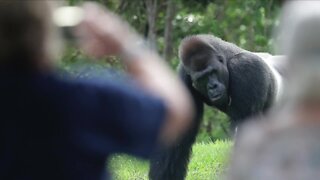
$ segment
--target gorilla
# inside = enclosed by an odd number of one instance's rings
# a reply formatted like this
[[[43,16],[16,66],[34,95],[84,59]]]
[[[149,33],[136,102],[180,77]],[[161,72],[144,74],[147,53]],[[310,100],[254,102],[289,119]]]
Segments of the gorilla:
[[[195,35],[184,38],[180,44],[179,53],[180,62],[179,69],[179,75],[191,93],[196,107],[196,114],[192,128],[186,134],[178,144],[168,149],[160,149],[154,156],[151,161],[149,176],[151,180],[181,180],[185,177],[192,145],[194,142],[202,118],[204,103],[210,106],[214,107],[227,114],[231,120],[231,127],[234,129],[246,119],[263,114],[279,99],[282,93],[282,74],[279,73],[283,66],[275,62],[283,58],[270,55],[267,53],[254,53],[240,48],[233,44],[222,40],[212,35]]]

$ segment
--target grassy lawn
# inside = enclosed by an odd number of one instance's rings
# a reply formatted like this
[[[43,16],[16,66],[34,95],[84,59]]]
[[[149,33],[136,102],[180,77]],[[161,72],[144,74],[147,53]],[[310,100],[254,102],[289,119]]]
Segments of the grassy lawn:
[[[221,180],[224,172],[227,166],[230,150],[233,142],[227,141],[217,141],[214,143],[198,143],[193,146],[193,154],[189,165],[188,170],[187,180]],[[148,162],[139,160],[135,158],[124,155],[114,155],[110,160],[110,169],[113,174],[114,180],[147,180],[148,174]]]

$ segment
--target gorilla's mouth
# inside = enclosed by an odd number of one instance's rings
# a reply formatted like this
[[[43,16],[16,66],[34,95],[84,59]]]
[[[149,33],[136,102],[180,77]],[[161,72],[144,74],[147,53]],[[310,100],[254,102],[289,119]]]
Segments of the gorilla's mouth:
[[[213,94],[209,94],[209,98],[211,102],[214,102],[222,98],[223,94],[224,93],[217,93]]]

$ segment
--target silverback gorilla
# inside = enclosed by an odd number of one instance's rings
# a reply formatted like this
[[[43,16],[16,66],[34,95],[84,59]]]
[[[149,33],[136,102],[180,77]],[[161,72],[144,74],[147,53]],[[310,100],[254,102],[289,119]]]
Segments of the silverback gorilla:
[[[149,175],[151,180],[182,180],[185,176],[192,145],[195,139],[203,113],[203,107],[204,103],[210,106],[214,107],[227,114],[231,120],[231,127],[234,128],[246,119],[263,113],[279,98],[282,88],[282,79],[276,67],[272,65],[274,56],[267,53],[253,53],[240,48],[233,44],[224,41],[211,35],[193,35],[185,38],[181,43],[179,50],[180,63],[179,70],[179,75],[190,91],[193,97],[196,109],[196,115],[193,126],[181,141],[175,146],[168,149],[160,149],[155,155],[151,161],[151,165]]]

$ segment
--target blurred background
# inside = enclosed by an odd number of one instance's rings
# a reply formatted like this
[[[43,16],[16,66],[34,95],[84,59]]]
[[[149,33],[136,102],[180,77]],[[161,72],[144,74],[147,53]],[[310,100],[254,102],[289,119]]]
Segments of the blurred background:
[[[194,34],[213,34],[225,40],[233,43],[245,49],[252,51],[273,53],[274,40],[273,38],[273,29],[280,23],[277,19],[281,3],[276,0],[176,0],[95,0],[120,15],[134,27],[138,33],[144,37],[152,48],[158,52],[167,62],[175,70],[179,62],[178,55],[178,49],[180,41],[186,36]],[[104,69],[112,67],[120,70],[123,68],[114,57],[107,57],[99,61],[95,64],[90,63],[82,53],[71,45],[68,45],[60,61],[59,66],[62,70],[66,70],[77,78],[87,78],[91,76],[103,75]],[[228,119],[223,113],[206,107],[204,118],[199,134],[197,138],[197,142],[213,142],[219,139],[228,139],[230,135]],[[65,0],[67,5],[76,5],[84,1],[82,0]]]

